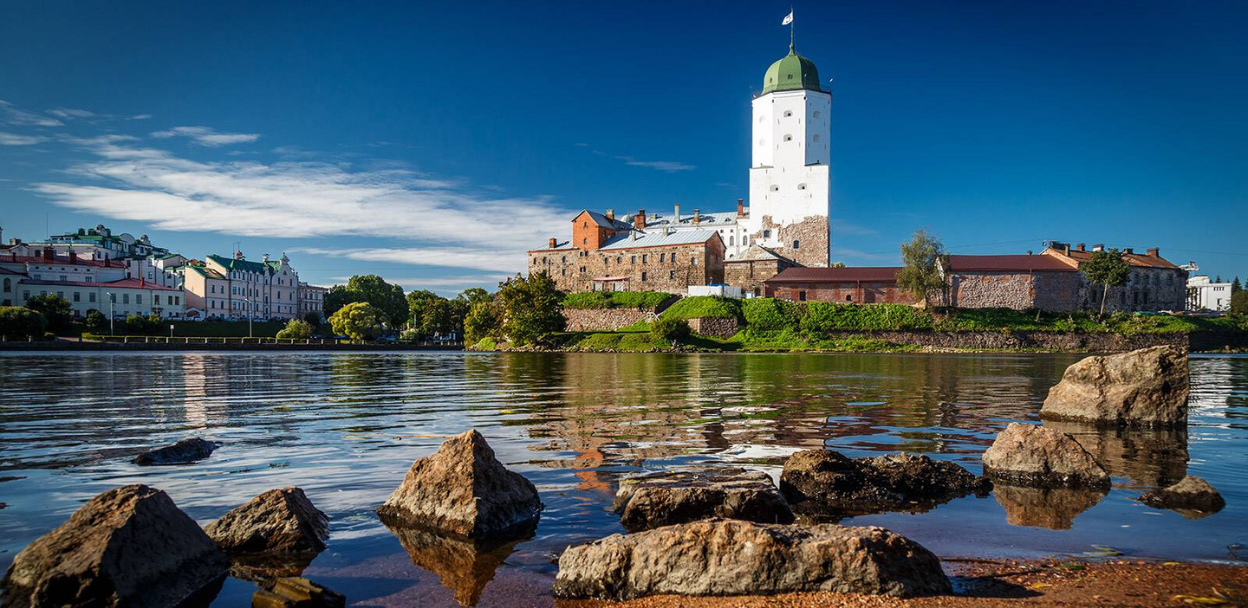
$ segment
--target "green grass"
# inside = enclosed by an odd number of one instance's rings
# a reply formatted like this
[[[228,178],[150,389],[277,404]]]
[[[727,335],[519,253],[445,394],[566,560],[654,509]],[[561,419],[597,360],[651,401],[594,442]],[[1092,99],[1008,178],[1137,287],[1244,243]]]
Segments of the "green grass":
[[[673,298],[672,294],[661,292],[633,291],[631,292],[592,292],[572,293],[567,295],[563,302],[564,308],[577,309],[635,308],[640,309],[654,309]]]
[[[887,304],[857,305],[822,302],[808,302],[806,306],[806,314],[800,319],[800,326],[804,332],[811,333],[835,331],[872,331],[927,330],[933,328],[933,320],[930,314],[907,305]]]
[[[686,320],[696,318],[742,318],[741,309],[742,305],[740,300],[722,298],[713,296],[694,296],[684,298],[672,305],[662,313],[662,317]]]

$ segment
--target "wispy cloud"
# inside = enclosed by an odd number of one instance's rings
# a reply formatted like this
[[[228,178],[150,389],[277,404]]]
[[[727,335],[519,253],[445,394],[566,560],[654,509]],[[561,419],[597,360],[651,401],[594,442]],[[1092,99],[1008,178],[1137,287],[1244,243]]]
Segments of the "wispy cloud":
[[[514,276],[513,274],[480,274],[478,275],[427,277],[386,277],[387,282],[398,284],[409,290],[414,289],[427,289],[443,292],[459,292],[470,287],[481,286],[487,286],[492,289],[496,284]],[[346,276],[332,278],[339,283],[346,283],[350,277]]]
[[[830,220],[832,233],[836,235],[868,236],[874,236],[879,234],[877,230],[856,224],[846,220],[838,218],[833,218]]]
[[[0,113],[3,117],[3,122],[16,125],[30,126],[53,127],[63,126],[64,123],[54,118],[21,109],[6,101],[0,99]]]
[[[63,119],[77,119],[92,118],[97,116],[95,113],[87,110],[60,107],[48,110],[48,113]]]
[[[616,156],[615,159],[624,161],[626,165],[650,168],[669,173],[673,173],[692,170],[696,168],[695,166],[681,162],[669,161],[648,161],[638,160],[630,156]]]
[[[150,135],[156,138],[187,137],[197,144],[209,147],[215,147],[253,142],[259,139],[259,134],[233,133],[221,133],[207,127],[199,126],[180,126],[167,130],[154,132]]]
[[[544,197],[501,198],[462,183],[432,178],[413,171],[393,168],[354,170],[350,165],[315,162],[199,162],[122,138],[107,137],[72,140],[96,158],[66,169],[71,180],[35,184],[32,188],[60,206],[113,219],[148,223],[157,230],[210,232],[246,236],[286,238],[341,236],[377,237],[398,242],[396,248],[307,250],[322,255],[372,261],[510,272],[525,268],[525,250],[540,245],[551,232],[566,226],[567,214]]]
[[[150,119],[152,116],[149,114],[139,114],[128,117],[128,120],[143,120]]]
[[[48,140],[45,137],[24,135],[0,132],[0,145],[11,146],[17,146],[34,145]]]

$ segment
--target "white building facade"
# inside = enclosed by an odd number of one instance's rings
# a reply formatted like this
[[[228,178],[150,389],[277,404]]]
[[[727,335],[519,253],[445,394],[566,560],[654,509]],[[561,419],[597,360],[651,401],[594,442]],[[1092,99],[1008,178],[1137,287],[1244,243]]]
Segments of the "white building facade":
[[[1215,283],[1206,275],[1198,275],[1194,274],[1199,268],[1193,261],[1181,267],[1189,272],[1187,283],[1188,296],[1187,309],[1195,311],[1199,310],[1221,312],[1229,311],[1231,305],[1232,283]]]

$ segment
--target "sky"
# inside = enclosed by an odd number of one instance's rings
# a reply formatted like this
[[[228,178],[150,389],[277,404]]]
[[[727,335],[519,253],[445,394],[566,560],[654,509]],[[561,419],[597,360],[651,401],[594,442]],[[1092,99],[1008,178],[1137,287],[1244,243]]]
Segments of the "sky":
[[[471,2],[29,2],[0,4],[0,224],[7,238],[33,240],[102,223],[196,258],[240,249],[249,257],[287,253],[304,281],[329,286],[361,272],[449,295],[471,286],[489,286],[525,268],[525,251],[570,233],[570,217],[582,208],[617,211],[728,210],[748,194],[750,103],[769,65],[788,52],[787,2]],[[1157,247],[1171,262],[1195,261],[1209,276],[1248,276],[1248,35],[1248,4],[1237,0],[1046,2],[877,0],[795,4],[796,47],[814,62],[831,91],[832,259],[854,265],[896,265],[900,243],[925,226],[954,253],[1039,253],[1046,240],[1140,248]]]

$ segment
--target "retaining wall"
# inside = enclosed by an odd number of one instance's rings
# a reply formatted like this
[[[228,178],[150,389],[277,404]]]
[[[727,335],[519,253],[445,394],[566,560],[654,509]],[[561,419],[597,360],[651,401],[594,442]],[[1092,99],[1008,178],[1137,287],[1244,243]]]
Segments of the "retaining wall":
[[[654,314],[652,310],[646,309],[624,308],[589,309],[575,309],[563,308],[563,315],[567,322],[566,331],[613,331],[643,321],[651,320]]]
[[[729,338],[736,334],[738,330],[738,323],[736,318],[693,318],[688,320],[689,325],[693,331],[701,335],[725,339]]]
[[[1123,335],[1108,333],[1080,333],[1025,331],[1012,331],[916,332],[896,331],[848,332],[829,332],[830,337],[867,337],[897,344],[908,344],[926,347],[968,349],[1039,349],[1061,351],[1120,352],[1161,345],[1172,345],[1191,350],[1218,350],[1224,348],[1248,348],[1248,333],[1210,332]]]

